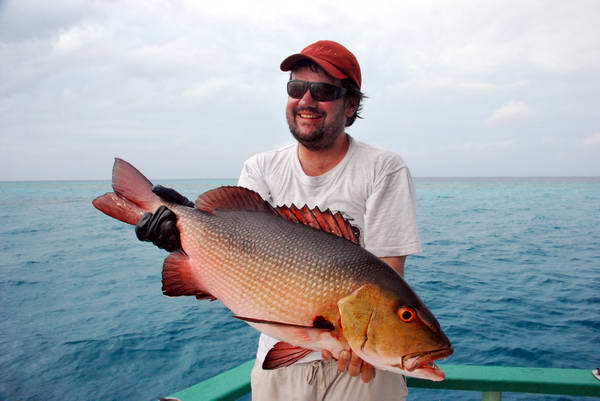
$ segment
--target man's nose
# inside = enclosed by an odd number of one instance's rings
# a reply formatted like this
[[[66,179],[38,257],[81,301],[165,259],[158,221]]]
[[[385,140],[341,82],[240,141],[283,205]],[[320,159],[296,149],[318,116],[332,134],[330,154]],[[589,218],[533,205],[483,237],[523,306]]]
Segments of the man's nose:
[[[301,107],[307,107],[311,106],[315,107],[318,102],[311,96],[310,89],[308,88],[302,97],[299,101],[298,105]]]

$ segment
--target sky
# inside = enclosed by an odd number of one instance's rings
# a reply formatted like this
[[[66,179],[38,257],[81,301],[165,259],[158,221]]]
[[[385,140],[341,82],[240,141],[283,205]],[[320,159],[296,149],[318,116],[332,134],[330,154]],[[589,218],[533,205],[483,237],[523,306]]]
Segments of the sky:
[[[416,177],[545,176],[600,176],[600,2],[595,0],[497,1],[312,1],[308,3],[276,1],[64,0],[0,0],[0,181],[110,179],[113,157],[123,157],[153,179],[198,178],[236,178],[247,157],[294,142],[285,122],[285,84],[289,75],[279,70],[280,61],[315,41],[325,39],[341,42],[355,54],[361,64],[365,94],[364,117],[346,131],[356,139],[400,153]]]

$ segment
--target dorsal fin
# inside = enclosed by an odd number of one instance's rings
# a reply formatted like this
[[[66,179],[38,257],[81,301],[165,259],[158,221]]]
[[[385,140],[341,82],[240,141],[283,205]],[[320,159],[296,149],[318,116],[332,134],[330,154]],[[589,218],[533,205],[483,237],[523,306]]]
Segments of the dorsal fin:
[[[349,240],[355,244],[359,244],[359,231],[344,218],[340,212],[333,213],[329,209],[322,211],[317,207],[311,209],[306,205],[300,209],[294,205],[290,206],[279,206],[274,208],[256,192],[243,187],[233,186],[224,186],[202,193],[195,202],[197,208],[206,212],[212,213],[216,210],[232,210],[261,212],[280,216],[292,222],[310,226],[315,229],[327,232]]]
[[[313,228],[333,234],[346,239],[358,245],[360,235],[357,227],[351,225],[349,221],[345,219],[339,211],[334,214],[329,209],[322,211],[317,207],[310,209],[306,204],[300,209],[293,205],[291,207],[283,206],[276,207],[275,210],[279,215],[291,221],[309,226]]]
[[[196,208],[211,213],[215,210],[219,209],[224,210],[239,210],[263,212],[273,214],[277,214],[268,202],[267,202],[256,192],[243,187],[235,186],[223,186],[208,191],[200,195],[195,202]]]

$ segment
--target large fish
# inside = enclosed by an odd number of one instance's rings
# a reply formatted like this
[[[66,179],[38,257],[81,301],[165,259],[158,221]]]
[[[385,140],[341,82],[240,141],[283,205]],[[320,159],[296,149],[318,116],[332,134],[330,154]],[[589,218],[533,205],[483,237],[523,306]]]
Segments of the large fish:
[[[436,319],[405,281],[383,261],[359,246],[353,227],[338,213],[322,212],[317,208],[272,207],[255,192],[239,187],[220,187],[200,195],[194,208],[163,200],[151,191],[152,183],[130,164],[117,158],[113,168],[113,192],[94,199],[93,205],[106,214],[130,224],[136,224],[145,212],[154,212],[163,204],[176,214],[182,249],[172,253],[163,261],[163,294],[170,296],[193,295],[200,299],[218,299],[238,317],[260,331],[281,340],[267,355],[262,367],[269,369],[290,365],[313,351],[329,350],[336,358],[341,351],[350,349],[364,360],[376,367],[409,376],[439,381],[446,377],[433,361],[449,356],[454,351]]]

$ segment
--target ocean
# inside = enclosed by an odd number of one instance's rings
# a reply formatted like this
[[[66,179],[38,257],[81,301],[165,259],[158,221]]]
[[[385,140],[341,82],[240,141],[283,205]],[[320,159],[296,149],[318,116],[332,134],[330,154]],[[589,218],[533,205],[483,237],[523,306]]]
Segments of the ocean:
[[[161,294],[161,264],[167,253],[137,240],[132,227],[101,214],[90,205],[93,198],[111,190],[109,181],[72,182],[0,182],[0,401],[116,400],[156,400],[238,365],[254,356],[258,332],[236,319],[218,302],[198,301],[190,297],[168,298]],[[408,258],[405,277],[437,317],[456,349],[446,363],[459,364],[592,369],[600,366],[600,178],[415,178],[418,202],[418,218],[424,253]],[[234,184],[236,180],[162,180],[155,183],[174,187],[193,200],[197,194],[217,186]],[[439,390],[411,389],[409,400],[479,400],[480,393]],[[586,398],[504,393],[503,400],[590,400]]]

